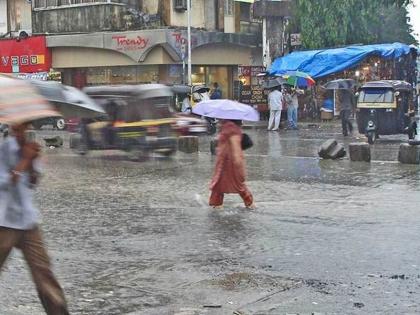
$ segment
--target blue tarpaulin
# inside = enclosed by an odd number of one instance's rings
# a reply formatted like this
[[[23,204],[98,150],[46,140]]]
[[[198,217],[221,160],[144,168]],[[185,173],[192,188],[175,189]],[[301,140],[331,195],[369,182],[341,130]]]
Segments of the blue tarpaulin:
[[[269,70],[270,74],[283,74],[288,71],[301,71],[307,73],[313,78],[319,78],[346,70],[356,66],[366,58],[373,55],[387,59],[397,59],[410,53],[410,46],[400,43],[395,43],[391,44],[384,44],[357,46],[351,46],[340,48],[331,49],[294,52],[281,58],[276,59]]]

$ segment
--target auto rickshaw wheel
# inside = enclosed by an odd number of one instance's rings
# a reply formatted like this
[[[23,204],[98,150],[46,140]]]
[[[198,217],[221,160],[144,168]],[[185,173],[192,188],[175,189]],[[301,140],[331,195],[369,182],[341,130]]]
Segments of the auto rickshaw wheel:
[[[372,131],[370,133],[369,131],[367,135],[368,141],[369,144],[374,144],[377,138],[377,136],[376,132]]]

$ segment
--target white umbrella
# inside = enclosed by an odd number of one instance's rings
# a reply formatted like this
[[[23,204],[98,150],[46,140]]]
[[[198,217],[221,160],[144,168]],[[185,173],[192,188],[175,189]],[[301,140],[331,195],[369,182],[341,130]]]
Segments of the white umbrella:
[[[211,100],[203,101],[194,106],[193,111],[195,114],[207,117],[219,119],[234,120],[259,121],[260,117],[258,112],[253,108],[251,106],[234,101],[225,99],[218,100]]]

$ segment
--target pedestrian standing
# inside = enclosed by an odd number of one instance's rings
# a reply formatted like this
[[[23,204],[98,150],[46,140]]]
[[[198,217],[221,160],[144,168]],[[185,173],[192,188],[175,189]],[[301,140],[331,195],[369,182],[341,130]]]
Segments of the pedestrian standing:
[[[21,250],[29,267],[41,302],[48,315],[64,315],[69,314],[67,308],[66,301],[62,290],[51,270],[50,263],[38,224],[38,212],[32,201],[32,189],[37,179],[37,171],[36,162],[39,156],[40,148],[38,144],[26,141],[25,134],[28,124],[18,124],[11,127],[12,134],[0,145],[0,270],[12,249],[15,247]]]
[[[298,128],[298,105],[299,107],[298,98],[298,92],[296,89],[292,89],[288,88],[285,97],[285,101],[287,105],[287,113],[288,117],[289,129],[297,130]]]
[[[189,94],[185,94],[182,103],[181,112],[186,113],[191,113],[192,109],[190,101],[190,96]]]
[[[217,99],[222,99],[222,91],[217,82],[214,82],[213,85],[213,89],[211,94],[210,99],[214,100]]]
[[[350,120],[350,119],[354,104],[354,96],[351,90],[345,89],[347,90],[339,90],[339,99],[341,107],[340,116],[341,116],[342,128],[342,132],[344,136],[348,136],[349,132],[352,133],[353,129],[353,126]]]
[[[270,113],[268,128],[267,130],[271,130],[276,131],[279,129],[281,117],[282,105],[283,99],[283,95],[279,88],[275,88],[269,93],[268,98],[268,102]]]
[[[253,197],[245,183],[245,161],[241,144],[242,138],[241,121],[233,120],[223,120],[221,123],[221,127],[218,139],[217,154],[216,164],[214,174],[210,186],[211,194],[209,202],[210,206],[216,208],[220,208],[223,206],[224,194],[230,194],[235,193],[240,195],[243,200],[246,207],[250,209],[254,209]]]

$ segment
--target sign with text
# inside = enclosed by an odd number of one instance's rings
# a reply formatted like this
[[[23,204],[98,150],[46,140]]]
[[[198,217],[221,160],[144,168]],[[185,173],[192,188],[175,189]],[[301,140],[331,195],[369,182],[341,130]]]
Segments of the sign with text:
[[[301,38],[301,34],[299,33],[293,33],[295,34],[290,34],[291,46],[301,46],[302,44]]]
[[[268,103],[267,98],[267,96],[268,90],[264,90],[262,87],[258,86],[242,86],[240,94],[240,102],[251,105],[259,105],[266,104]]]
[[[38,36],[36,37],[31,37],[18,41],[15,39],[0,40],[0,73],[25,73],[48,72],[51,67],[51,52],[46,46],[46,40],[44,36]]]

